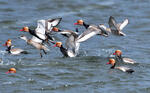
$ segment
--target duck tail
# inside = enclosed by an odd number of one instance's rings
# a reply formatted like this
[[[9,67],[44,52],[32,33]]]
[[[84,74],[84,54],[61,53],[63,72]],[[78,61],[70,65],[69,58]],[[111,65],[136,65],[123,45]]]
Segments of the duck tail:
[[[132,69],[130,69],[125,72],[131,73],[136,72]]]
[[[29,52],[25,51],[20,52],[24,54],[29,54]]]

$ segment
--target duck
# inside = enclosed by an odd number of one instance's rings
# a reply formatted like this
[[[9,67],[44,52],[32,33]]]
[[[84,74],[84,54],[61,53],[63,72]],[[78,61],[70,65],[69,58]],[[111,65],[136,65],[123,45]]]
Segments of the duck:
[[[121,23],[117,23],[114,17],[110,16],[109,18],[108,25],[109,23],[109,27],[111,31],[111,33],[112,33],[119,36],[126,36],[126,34],[122,32],[123,28],[130,22],[128,21],[130,20],[126,19]]]
[[[3,46],[7,46],[6,52],[7,50],[8,52],[9,53],[14,55],[23,54],[28,54],[28,52],[22,49],[18,48],[13,48],[12,50],[13,45],[12,47],[12,42],[11,41],[13,40],[10,39],[9,38]]]
[[[6,74],[11,73],[16,73],[16,69],[14,68],[10,68],[6,73]]]
[[[45,52],[50,50],[44,45],[40,43],[38,43],[32,40],[33,39],[28,39],[26,36],[22,35],[21,34],[20,39],[21,39],[25,40],[27,43],[27,44],[31,45],[37,49],[40,50],[40,55],[42,59],[43,56],[41,52],[41,50],[45,53],[43,54],[47,54],[47,52]]]
[[[55,47],[58,47],[62,50],[60,51],[65,53],[62,54],[65,54],[65,57],[67,53],[67,57],[75,57],[79,54],[79,50],[80,44],[81,43],[88,40],[90,38],[96,35],[98,33],[92,32],[90,32],[89,29],[86,30],[82,33],[80,35],[76,32],[69,30],[61,30],[57,28],[55,30],[59,31],[59,33],[66,34],[65,36],[67,37],[66,44],[66,48],[65,48],[61,45],[63,44],[59,42],[58,44],[56,41]],[[62,51],[63,48],[64,51]],[[65,50],[66,52],[64,52]]]
[[[83,33],[85,34],[89,34],[89,37],[91,33],[96,33],[94,34],[101,35],[107,37],[108,37],[108,32],[104,30],[101,30],[100,28],[98,24],[98,26],[96,25],[90,24],[90,25],[86,23],[82,20],[77,20],[77,22],[73,24],[76,25],[84,26],[88,31],[87,33]]]
[[[42,43],[46,41],[48,44],[48,40],[52,43],[54,43],[54,38],[48,33],[51,33],[51,29],[59,24],[62,18],[57,18],[53,19],[43,20],[38,20],[37,23],[37,28],[34,30],[28,29],[30,28],[26,26],[19,30],[21,31],[28,32],[32,35],[33,35],[33,36],[32,40],[36,42],[41,43],[42,41]]]
[[[60,29],[57,27],[53,27],[52,31],[57,32],[66,37],[70,37],[68,36],[72,35],[76,37],[78,36],[78,32],[77,34],[78,30],[76,27],[76,32],[75,32],[71,30],[64,30]]]
[[[112,66],[111,65],[110,69],[116,69],[120,70],[124,72],[131,73],[136,72],[132,69],[124,66],[120,66],[116,67],[116,63],[115,59],[109,59],[109,63],[108,61],[107,64],[111,64]]]
[[[80,44],[77,39],[78,39],[78,35],[79,37],[78,33],[71,30],[62,30],[56,27],[54,27],[53,31],[58,32],[62,35],[66,37],[67,37],[67,39],[65,43],[66,48],[68,51],[72,51],[68,53],[73,53],[71,54],[75,56],[69,56],[71,57],[75,57],[78,53],[79,48]],[[77,29],[76,28],[76,30],[77,30]]]
[[[116,50],[115,53],[112,54],[115,55],[115,59],[119,62],[121,62],[133,64],[138,63],[132,59],[128,58],[123,58],[122,55],[122,51],[120,50]]]
[[[72,51],[67,49],[63,47],[62,42],[55,42],[57,43],[53,46],[55,47],[59,47],[61,52],[64,56],[65,57],[75,57],[76,55],[76,54],[72,52]]]

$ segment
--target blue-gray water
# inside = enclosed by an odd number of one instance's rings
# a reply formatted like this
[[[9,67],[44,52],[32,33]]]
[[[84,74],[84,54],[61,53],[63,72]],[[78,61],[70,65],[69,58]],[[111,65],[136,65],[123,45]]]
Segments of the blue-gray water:
[[[150,0],[0,0],[0,45],[0,56],[3,60],[0,64],[0,93],[150,93],[150,64],[149,60],[150,56],[150,42],[149,38],[150,32]],[[22,40],[18,38],[20,35],[24,34],[30,38],[29,33],[18,32],[24,26],[28,26],[32,28],[36,28],[36,21],[40,19],[45,19],[59,17],[63,18],[59,26],[60,28],[65,29],[69,29],[74,30],[76,26],[72,25],[77,19],[82,19],[86,22],[92,24],[104,24],[108,26],[107,24],[109,16],[114,16],[120,23],[123,19],[128,18],[130,23],[124,28],[124,32],[128,35],[125,37],[111,36],[106,38],[104,37],[96,36],[81,44],[80,51],[80,56],[75,58],[63,58],[58,48],[50,47],[50,52],[45,56],[41,59],[38,51],[32,47],[28,45]],[[123,56],[131,58],[135,60],[140,64],[136,65],[127,65],[135,70],[134,74],[123,73],[117,70],[110,70],[110,65],[106,65],[106,62],[108,62],[108,56],[112,54],[117,48],[123,51]],[[12,43],[18,48],[22,48],[31,52],[27,55],[12,56],[5,52],[5,47],[2,46],[8,38],[12,39]],[[5,74],[10,67],[14,67],[18,70],[16,74]],[[65,41],[64,37],[55,34],[55,38],[59,41]],[[81,27],[77,27],[81,30],[85,30]]]

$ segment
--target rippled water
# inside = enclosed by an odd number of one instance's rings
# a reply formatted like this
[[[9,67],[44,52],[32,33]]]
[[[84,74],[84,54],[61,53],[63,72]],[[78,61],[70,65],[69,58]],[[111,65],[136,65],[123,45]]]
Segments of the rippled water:
[[[23,48],[31,52],[27,55],[22,55],[16,56],[10,55],[5,52],[5,47],[0,46],[0,57],[3,59],[0,63],[0,93],[78,93],[143,93],[150,93],[150,69],[149,71],[150,65],[149,61],[150,55],[149,49],[150,43],[149,37],[150,31],[150,4],[149,0],[86,0],[0,0],[0,37],[1,37],[0,41],[1,46],[9,37],[15,46],[19,48]],[[76,26],[72,24],[78,19],[82,19],[86,22],[92,24],[104,24],[108,26],[107,24],[109,16],[114,16],[120,23],[123,19],[128,18],[130,23],[125,27],[124,32],[128,35],[125,37],[111,36],[107,38],[101,37],[96,36],[81,44],[80,51],[80,56],[75,58],[63,58],[58,48],[54,48],[50,46],[51,51],[41,59],[39,55],[39,51],[36,50],[30,46],[27,45],[24,41],[19,39],[18,37],[23,34],[27,36],[32,37],[27,33],[19,32],[19,29],[24,26],[28,26],[32,28],[36,28],[36,21],[39,19],[45,19],[59,17],[63,17],[62,21],[59,26],[60,28],[65,29],[70,29],[74,30]],[[114,70],[110,70],[110,65],[106,65],[108,58],[117,48],[123,51],[123,56],[131,58],[135,60],[140,64],[134,65],[127,65],[135,70],[135,73],[131,74],[123,73],[120,71]],[[17,70],[17,74],[8,74],[4,73],[11,67],[15,67]],[[57,35],[55,36],[58,41],[65,41],[64,37]],[[85,30],[81,27],[77,27],[83,30]]]

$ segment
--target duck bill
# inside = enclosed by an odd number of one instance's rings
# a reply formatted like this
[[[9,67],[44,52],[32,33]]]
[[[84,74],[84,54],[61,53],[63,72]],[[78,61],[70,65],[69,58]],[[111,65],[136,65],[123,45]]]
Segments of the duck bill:
[[[8,46],[5,44],[3,44],[3,46]]]
[[[74,25],[78,25],[78,23],[74,23]]]
[[[22,29],[20,29],[20,31],[25,31]]]
[[[110,64],[110,62],[105,63],[108,64]]]
[[[113,53],[113,55],[116,55],[116,53]]]
[[[7,71],[6,74],[9,74],[11,72]]]
[[[56,47],[56,43],[55,45],[52,47]]]

